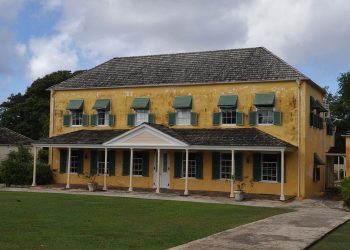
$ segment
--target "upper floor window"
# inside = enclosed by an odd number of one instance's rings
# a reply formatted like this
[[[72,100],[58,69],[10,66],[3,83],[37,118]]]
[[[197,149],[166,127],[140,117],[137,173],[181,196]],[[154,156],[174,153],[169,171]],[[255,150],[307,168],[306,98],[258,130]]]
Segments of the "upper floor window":
[[[102,110],[97,110],[97,125],[101,126],[105,126],[109,125],[109,112],[105,110],[100,109]]]
[[[83,112],[80,110],[72,110],[71,113],[71,125],[74,126],[82,126],[83,124]]]
[[[149,110],[135,110],[136,116],[136,125],[139,125],[146,122],[147,124],[149,121]]]
[[[178,109],[180,110],[176,110],[176,124],[179,125],[191,125],[191,110],[187,109]]]
[[[235,109],[233,108],[221,108],[221,114],[222,124],[233,125],[237,124],[236,123],[236,114],[237,114]]]
[[[274,112],[273,107],[257,107],[257,112],[258,124],[273,124],[274,120]]]

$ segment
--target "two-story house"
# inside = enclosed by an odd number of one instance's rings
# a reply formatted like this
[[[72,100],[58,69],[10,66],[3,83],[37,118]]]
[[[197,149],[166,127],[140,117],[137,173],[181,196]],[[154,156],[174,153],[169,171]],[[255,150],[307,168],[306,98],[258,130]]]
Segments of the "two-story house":
[[[110,187],[124,187],[131,191],[135,188],[148,188],[160,193],[162,189],[183,190],[185,195],[194,190],[230,192],[231,197],[237,183],[245,181],[247,193],[270,194],[279,195],[282,201],[287,196],[307,197],[319,194],[325,189],[325,157],[334,140],[332,128],[323,117],[326,110],[322,104],[326,92],[309,78],[263,47],[242,49],[114,58],[83,73],[50,88],[51,94],[50,137],[36,142],[34,147],[50,147],[50,164],[56,173],[55,182],[65,184],[67,188],[74,184],[85,184],[81,173],[90,172],[98,175],[97,180],[104,190]],[[36,185],[34,172],[33,185]]]

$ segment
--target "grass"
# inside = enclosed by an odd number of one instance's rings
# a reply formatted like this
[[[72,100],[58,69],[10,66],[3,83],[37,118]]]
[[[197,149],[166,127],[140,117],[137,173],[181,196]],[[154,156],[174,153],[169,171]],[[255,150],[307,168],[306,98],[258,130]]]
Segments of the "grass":
[[[336,249],[340,250],[344,249],[345,250],[350,249],[350,221],[349,221],[344,224],[326,236],[315,244],[309,249],[316,250],[323,250],[329,249],[336,250]]]
[[[278,214],[291,211],[286,209],[251,207],[216,204],[155,200],[76,195],[37,193],[0,192],[0,243],[1,249],[162,249],[174,246],[207,236],[211,234]]]

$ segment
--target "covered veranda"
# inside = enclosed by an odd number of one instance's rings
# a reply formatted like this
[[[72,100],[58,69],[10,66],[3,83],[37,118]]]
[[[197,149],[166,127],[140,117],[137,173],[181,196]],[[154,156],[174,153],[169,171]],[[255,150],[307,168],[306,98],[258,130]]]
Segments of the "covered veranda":
[[[47,147],[53,149],[66,149],[68,154],[67,161],[67,166],[71,166],[72,151],[76,149],[104,151],[103,191],[108,189],[108,178],[111,178],[108,173],[108,156],[109,152],[118,150],[129,151],[129,162],[128,191],[134,191],[134,184],[135,154],[141,150],[146,150],[155,152],[155,163],[154,186],[156,194],[161,191],[162,153],[167,151],[182,152],[183,156],[183,191],[184,195],[189,195],[190,165],[190,156],[191,152],[225,152],[231,156],[229,186],[230,197],[234,197],[234,186],[236,171],[242,171],[237,169],[237,153],[244,152],[272,152],[279,155],[281,163],[278,170],[280,177],[280,200],[285,200],[285,153],[296,150],[294,146],[288,143],[278,139],[255,128],[231,129],[173,129],[154,124],[143,124],[130,130],[82,130],[61,135],[41,140],[34,143],[34,158],[33,181],[32,185],[36,187],[36,168],[37,148]],[[71,178],[71,167],[67,167],[66,176],[66,188],[70,188],[72,183]]]

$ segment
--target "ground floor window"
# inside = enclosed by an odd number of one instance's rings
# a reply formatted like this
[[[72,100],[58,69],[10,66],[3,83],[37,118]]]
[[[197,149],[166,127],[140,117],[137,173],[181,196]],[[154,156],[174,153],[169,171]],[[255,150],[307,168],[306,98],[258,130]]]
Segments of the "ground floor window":
[[[137,153],[137,152],[134,153],[133,162],[133,175],[140,176],[144,175],[143,174],[143,164],[144,164],[142,155]]]
[[[194,153],[189,153],[188,168],[188,177],[191,178],[196,178],[196,154]],[[182,158],[183,159],[182,164],[182,177],[186,177],[186,155],[184,152]]]
[[[97,154],[97,173],[98,175],[102,175],[104,174],[105,162],[105,151],[98,151]],[[107,160],[107,164],[109,164],[108,159]],[[108,168],[107,166],[107,175],[108,173]]]
[[[72,151],[71,152],[71,161],[70,172],[73,173],[78,173],[79,157],[79,152],[74,150]]]
[[[261,157],[262,157],[261,162],[261,180],[266,181],[271,181],[276,182],[277,180],[277,174],[278,168],[277,170],[278,164],[278,158],[277,154],[262,154]]]
[[[232,154],[230,153],[221,153],[220,156],[220,178],[223,179],[229,179],[231,178],[231,174],[232,168],[231,170],[232,162]]]

